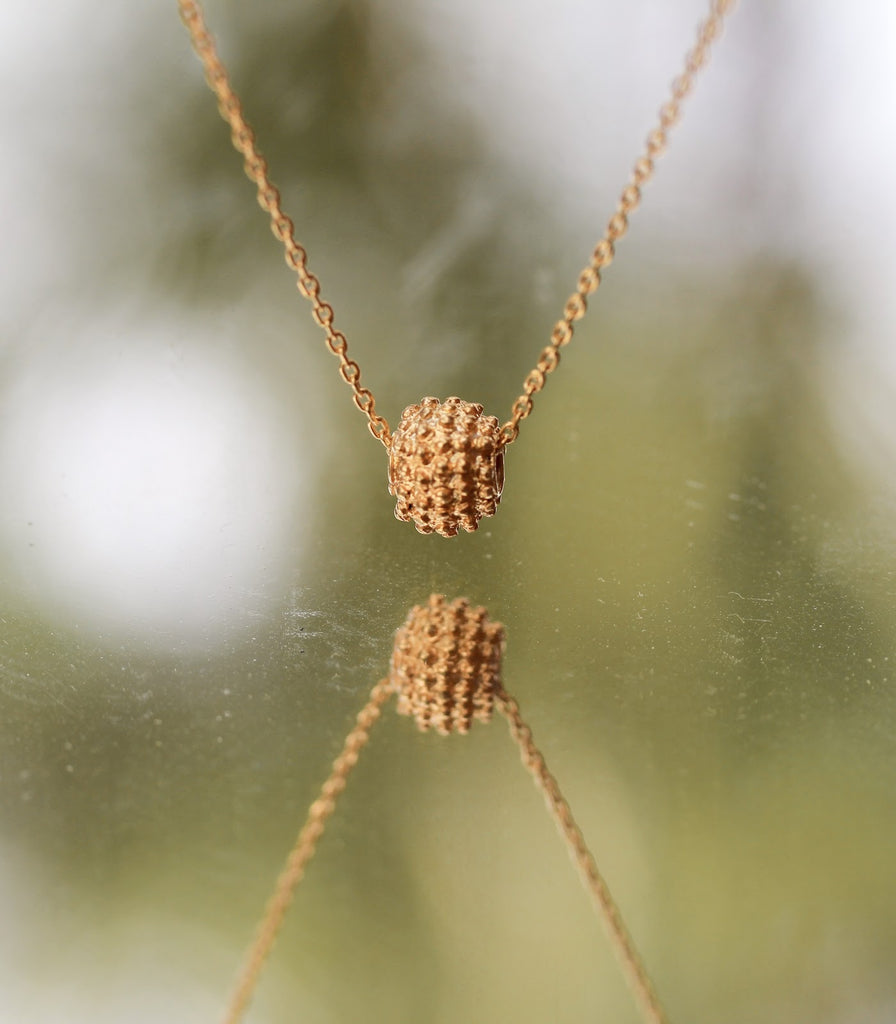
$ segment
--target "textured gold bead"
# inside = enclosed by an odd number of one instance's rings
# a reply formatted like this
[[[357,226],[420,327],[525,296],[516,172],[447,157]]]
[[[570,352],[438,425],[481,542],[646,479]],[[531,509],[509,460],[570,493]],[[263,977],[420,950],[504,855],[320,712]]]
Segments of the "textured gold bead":
[[[415,606],[396,635],[390,667],[390,683],[398,693],[397,709],[399,713],[413,717],[421,731],[433,729],[444,735],[454,732],[467,733],[474,719],[487,722],[493,710],[495,696],[501,685],[501,662],[504,645],[504,630],[502,624],[490,621],[484,607],[471,607],[466,598],[447,603],[443,595],[432,595],[425,606]]]
[[[482,406],[452,396],[443,402],[428,396],[417,404],[405,409],[392,438],[389,463],[389,491],[396,499],[395,517],[405,522],[413,521],[418,532],[453,537],[460,530],[475,531],[481,518],[495,514],[504,484],[504,459],[499,424],[496,417],[483,415]]]

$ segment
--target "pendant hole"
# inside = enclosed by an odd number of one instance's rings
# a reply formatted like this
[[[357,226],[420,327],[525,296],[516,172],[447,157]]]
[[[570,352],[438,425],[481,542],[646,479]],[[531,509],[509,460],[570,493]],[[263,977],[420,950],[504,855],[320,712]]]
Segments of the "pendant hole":
[[[502,495],[505,479],[504,456],[503,450],[499,450],[496,454],[495,459],[495,483],[498,497]]]

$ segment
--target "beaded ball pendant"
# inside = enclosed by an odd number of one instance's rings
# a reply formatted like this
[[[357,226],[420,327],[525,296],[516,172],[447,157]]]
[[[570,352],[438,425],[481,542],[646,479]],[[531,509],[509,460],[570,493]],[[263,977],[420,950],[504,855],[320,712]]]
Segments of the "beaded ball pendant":
[[[445,537],[454,537],[461,528],[468,532],[476,531],[480,518],[495,515],[504,485],[504,454],[497,417],[483,415],[483,406],[452,397],[443,402],[428,396],[417,404],[406,408],[392,437],[389,462],[389,491],[396,499],[395,517],[405,522],[413,521],[418,532],[426,534],[435,532]]]
[[[474,718],[486,722],[490,719],[496,693],[501,685],[501,662],[504,645],[504,630],[501,624],[489,620],[486,608],[471,606],[465,598],[448,603],[442,595],[432,595],[426,605],[412,608],[403,626],[397,631],[390,666],[389,682],[398,694],[397,709],[399,713],[413,717],[421,731],[433,729],[444,735],[468,732]]]

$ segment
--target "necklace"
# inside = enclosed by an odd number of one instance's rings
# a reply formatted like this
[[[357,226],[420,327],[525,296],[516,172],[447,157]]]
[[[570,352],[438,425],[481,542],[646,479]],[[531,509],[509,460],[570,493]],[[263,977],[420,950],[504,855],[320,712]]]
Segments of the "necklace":
[[[230,127],[233,145],[243,157],[245,173],[256,186],[259,205],[269,214],[271,230],[283,245],[286,263],[295,272],[298,291],[310,302],[312,317],[324,333],[326,345],[339,361],[339,374],[352,391],[353,402],[367,419],[369,431],[387,448],[389,492],[396,500],[395,517],[413,523],[420,533],[454,537],[460,529],[473,532],[482,517],[495,515],[504,486],[504,450],[518,438],[521,422],[531,414],[535,398],[560,363],[560,350],[572,340],[575,324],[586,314],[588,299],[600,286],[602,273],[614,259],[616,244],[627,232],[629,217],[640,204],[642,188],[654,175],[655,161],[667,147],[669,131],[680,118],[682,103],[693,87],[695,76],[708,60],[709,50],[735,0],[711,0],[709,14],[701,24],[682,73],[674,80],[671,92],[623,190],[604,233],[583,268],[546,345],[512,405],[510,418],[501,425],[496,417],[484,415],[482,406],[453,396],[442,402],[430,396],[405,409],[394,432],[376,409],[374,394],[362,384],[359,364],[349,357],[347,337],[334,327],[334,308],[321,298],[319,280],[308,267],[306,249],[296,240],[293,222],[282,211],[279,191],[273,183],[208,29],[199,0],[178,0],[179,9],[222,117]]]
[[[448,603],[442,595],[433,594],[425,605],[412,607],[402,627],[396,632],[388,677],[376,683],[347,736],[317,799],[309,807],[306,820],[285,862],[244,959],[223,1018],[223,1024],[241,1024],[295,892],[318,843],[387,699],[396,694],[398,713],[413,718],[422,732],[467,734],[474,720],[488,722],[495,709],[505,716],[522,761],[542,795],[594,905],[645,1024],[668,1024],[668,1019],[628,929],[571,810],[521,714],[517,701],[503,688],[501,668],[506,636],[502,625],[491,620],[485,608],[472,606],[465,598]]]

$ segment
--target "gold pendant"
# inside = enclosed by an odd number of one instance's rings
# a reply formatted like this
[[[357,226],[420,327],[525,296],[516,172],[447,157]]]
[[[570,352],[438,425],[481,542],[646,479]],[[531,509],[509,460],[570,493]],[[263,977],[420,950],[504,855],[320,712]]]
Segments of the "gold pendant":
[[[414,718],[421,732],[433,729],[444,735],[468,732],[473,720],[489,722],[496,695],[501,686],[501,664],[504,647],[504,630],[502,624],[491,621],[485,608],[471,606],[467,600],[459,599],[449,603],[440,595],[432,595],[425,606],[415,606],[396,635],[388,680],[398,694],[397,712]]]
[[[389,461],[389,493],[396,498],[395,517],[403,522],[413,521],[418,532],[426,534],[435,532],[445,537],[454,537],[461,528],[468,532],[476,531],[480,518],[495,515],[504,485],[504,452],[498,418],[483,415],[483,406],[452,397],[443,402],[428,396],[417,404],[406,408],[392,437]]]

